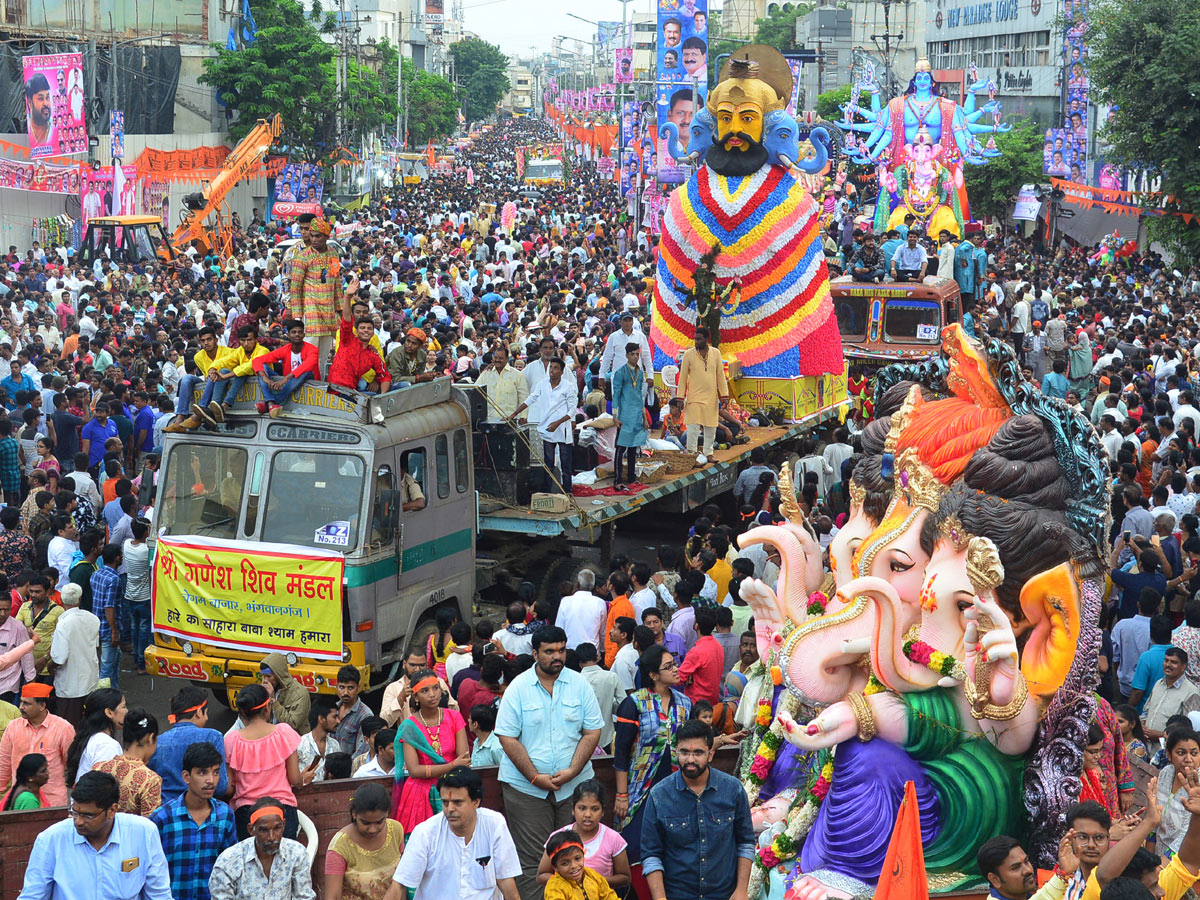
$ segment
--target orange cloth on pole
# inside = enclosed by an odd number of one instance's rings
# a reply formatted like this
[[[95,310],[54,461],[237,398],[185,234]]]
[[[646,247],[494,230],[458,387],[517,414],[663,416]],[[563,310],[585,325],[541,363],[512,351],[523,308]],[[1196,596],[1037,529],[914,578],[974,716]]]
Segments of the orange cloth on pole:
[[[928,900],[929,894],[922,847],[920,816],[913,781],[906,782],[904,798],[900,806],[875,895],[875,900]]]

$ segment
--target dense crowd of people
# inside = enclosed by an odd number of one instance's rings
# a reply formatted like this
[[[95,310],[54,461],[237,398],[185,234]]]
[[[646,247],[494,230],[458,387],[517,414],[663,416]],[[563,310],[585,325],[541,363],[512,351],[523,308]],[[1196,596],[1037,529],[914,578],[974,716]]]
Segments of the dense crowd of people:
[[[300,795],[315,781],[363,778],[322,864],[325,898],[470,897],[745,897],[756,840],[744,786],[712,764],[717,748],[740,745],[756,723],[742,692],[763,674],[743,581],[777,582],[780,560],[762,545],[738,547],[745,529],[779,520],[781,463],[789,460],[797,499],[817,545],[826,550],[849,510],[849,480],[872,404],[864,390],[845,424],[803,442],[798,453],[754,449],[730,494],[650,559],[612,558],[604,572],[586,568],[540,601],[525,589],[499,622],[461,622],[445,609],[429,642],[411,647],[376,711],[363,700],[360,671],[342,667],[334,697],[308,694],[279,653],[261,660],[261,681],[237,693],[235,725],[225,734],[208,727],[208,694],[188,685],[162,710],[127,708],[119,677],[142,666],[150,635],[149,531],[163,434],[214,426],[236,410],[238,394],[258,381],[258,415],[278,416],[309,380],[356,397],[442,377],[487,385],[489,423],[522,421],[557,490],[585,493],[611,471],[615,491],[636,490],[647,446],[707,451],[744,440],[749,419],[712,366],[703,328],[680,364],[679,397],[660,409],[647,338],[658,236],[634,225],[614,183],[577,161],[567,183],[525,188],[514,169],[513,146],[556,140],[544,122],[524,119],[481,133],[462,155],[475,177],[434,176],[349,217],[237,224],[232,256],[190,251],[172,263],[76,265],[55,246],[0,257],[0,354],[10,371],[0,382],[0,583],[13,600],[0,609],[0,765],[5,811],[71,805],[71,817],[38,835],[21,898],[128,896],[273,900],[314,897],[311,859],[298,841]],[[1110,595],[1106,607],[1099,707],[1058,871],[1067,897],[1116,896],[1124,875],[1162,884],[1168,897],[1199,870],[1200,748],[1200,429],[1197,301],[1200,272],[1175,270],[1153,252],[1105,262],[1090,249],[1002,230],[930,237],[911,224],[877,237],[842,206],[822,243],[832,276],[953,277],[960,288],[967,334],[1006,339],[1017,349],[1026,379],[1090,417],[1109,456],[1114,487]],[[979,867],[998,897],[1025,898],[1032,870],[1016,840],[1000,837],[980,850]],[[1132,815],[1131,755],[1160,769],[1144,815]],[[505,814],[483,808],[482,768],[496,767]],[[594,779],[594,756],[611,755],[615,790]],[[1152,830],[1169,865],[1140,848]],[[409,479],[403,508],[423,501]]]

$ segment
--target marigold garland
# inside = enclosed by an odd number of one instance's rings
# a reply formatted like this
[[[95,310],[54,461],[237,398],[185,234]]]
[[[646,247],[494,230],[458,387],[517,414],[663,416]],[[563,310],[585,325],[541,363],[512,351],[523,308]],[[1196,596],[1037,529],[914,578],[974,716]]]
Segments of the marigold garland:
[[[787,816],[787,824],[784,830],[774,838],[769,846],[756,848],[755,870],[752,874],[750,896],[756,897],[770,870],[792,860],[797,856],[804,838],[815,821],[817,813],[831,786],[833,775],[833,764],[830,751],[822,750],[817,760],[825,759],[823,764],[810,775],[805,795],[794,804]]]

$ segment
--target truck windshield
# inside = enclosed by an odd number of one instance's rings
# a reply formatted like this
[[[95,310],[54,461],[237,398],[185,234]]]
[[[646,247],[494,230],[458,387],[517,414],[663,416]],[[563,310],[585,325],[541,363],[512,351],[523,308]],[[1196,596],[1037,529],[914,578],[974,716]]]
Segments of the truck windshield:
[[[558,178],[562,178],[562,165],[560,161],[534,161],[527,163],[525,173],[526,179],[537,179]]]
[[[941,320],[941,310],[939,302],[913,299],[895,299],[886,301],[884,312],[884,330],[885,340],[889,342],[918,343],[936,344],[939,340]]]
[[[228,539],[236,538],[236,529],[246,471],[247,454],[244,449],[217,445],[184,443],[174,447],[169,454],[165,476],[160,521],[162,533],[171,535],[192,534]]]
[[[261,537],[262,541],[326,547],[348,551],[356,547],[360,528],[363,486],[366,480],[364,463],[361,458],[345,454],[284,451],[275,454],[272,461],[266,513]]]
[[[868,316],[868,310],[870,298],[865,296],[835,296],[833,300],[839,332],[843,338],[865,338]]]

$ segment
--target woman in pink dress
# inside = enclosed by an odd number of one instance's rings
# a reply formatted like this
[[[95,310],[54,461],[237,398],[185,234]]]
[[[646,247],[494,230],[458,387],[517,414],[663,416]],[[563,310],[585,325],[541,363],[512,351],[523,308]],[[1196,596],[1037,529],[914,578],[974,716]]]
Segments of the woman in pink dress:
[[[297,755],[300,736],[290,725],[271,723],[271,699],[262,684],[249,684],[238,692],[236,706],[242,726],[241,730],[228,732],[224,738],[229,784],[233,794],[232,805],[240,840],[247,837],[252,806],[260,798],[270,796],[282,802],[285,815],[284,837],[295,838],[299,827],[296,799],[292,788],[303,783]]]
[[[458,766],[471,766],[465,723],[458,711],[441,707],[442,693],[438,678],[432,670],[425,669],[411,676],[412,694],[417,700],[417,711],[401,723],[395,740],[397,761],[403,759],[403,772],[407,774],[395,802],[396,808],[393,817],[403,825],[405,833],[411,833],[413,828],[441,810],[440,796],[436,788],[436,780]],[[401,776],[402,768],[398,763],[396,774]]]

